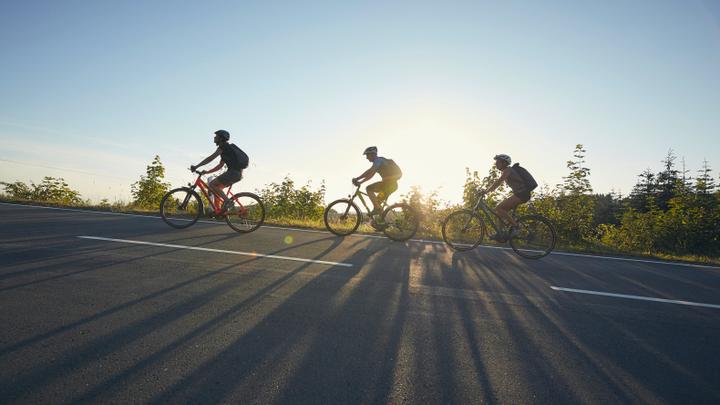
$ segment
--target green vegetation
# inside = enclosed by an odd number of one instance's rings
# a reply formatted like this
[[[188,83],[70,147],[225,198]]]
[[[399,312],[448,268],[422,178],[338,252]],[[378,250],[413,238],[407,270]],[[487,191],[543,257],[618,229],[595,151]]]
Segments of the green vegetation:
[[[624,196],[617,193],[594,194],[590,181],[590,169],[584,165],[586,151],[582,145],[576,145],[571,158],[567,163],[568,173],[561,183],[552,188],[546,185],[537,190],[531,204],[521,207],[518,216],[530,211],[547,216],[555,223],[559,237],[559,249],[573,251],[622,255],[634,255],[720,264],[720,193],[707,160],[694,179],[683,169],[676,169],[676,157],[671,150],[663,161],[663,171],[655,173],[648,169],[639,174],[638,181],[630,195]],[[155,213],[163,195],[171,186],[164,181],[165,170],[158,155],[154,157],[141,179],[132,185],[133,200],[130,204],[102,200],[98,206],[86,201],[61,178],[45,177],[40,184],[10,183],[0,182],[4,189],[4,200],[41,202],[57,205],[126,212]],[[272,183],[255,192],[264,200],[267,211],[266,223],[318,229],[324,229],[325,184],[314,190],[309,183],[298,187],[288,174],[281,183]],[[435,192],[425,193],[417,186],[394,200],[410,203],[421,215],[421,226],[416,237],[440,239],[442,221],[452,210],[475,205],[478,190],[487,188],[500,174],[494,167],[484,176],[467,168],[462,204],[452,205],[440,200]],[[490,206],[497,204],[508,190],[503,187],[484,197]],[[360,232],[372,232],[371,228],[363,223]]]

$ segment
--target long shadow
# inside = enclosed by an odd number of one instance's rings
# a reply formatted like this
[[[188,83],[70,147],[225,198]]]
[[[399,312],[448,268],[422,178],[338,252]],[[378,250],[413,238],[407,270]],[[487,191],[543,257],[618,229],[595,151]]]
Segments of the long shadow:
[[[242,277],[237,277],[234,281],[214,287],[173,306],[166,311],[157,313],[150,317],[132,323],[119,330],[97,339],[70,353],[66,353],[50,367],[38,367],[14,379],[11,386],[6,380],[0,384],[1,387],[6,387],[6,392],[0,393],[2,398],[17,398],[32,392],[34,387],[41,387],[97,359],[118,351],[122,348],[162,327],[210,303],[221,295],[234,289],[246,278],[262,271],[257,270]],[[254,295],[258,299],[283,283],[299,271],[310,265],[306,263],[296,270],[273,283],[274,288],[264,289],[264,293]],[[233,264],[216,271],[222,272],[238,265]],[[327,251],[334,249],[341,241],[336,241]],[[217,318],[215,324],[226,318],[228,314]],[[238,310],[246,304],[242,304]]]
[[[263,259],[262,257],[254,257],[240,262],[234,263],[228,267],[208,272],[200,276],[193,278],[144,296],[105,310],[93,315],[54,329],[40,335],[25,339],[12,345],[0,349],[0,356],[36,343],[51,337],[57,334],[65,332],[82,325],[116,313],[129,308],[133,306],[164,295],[208,278],[225,271],[230,267],[244,265]],[[140,260],[144,260],[150,257],[167,254],[168,252],[160,252],[139,257],[135,257],[121,262],[116,261],[108,264],[110,266],[125,264]],[[327,239],[320,239],[277,250],[270,254],[278,254],[290,249],[324,241]],[[84,271],[98,271],[97,267],[93,269]],[[120,247],[116,249],[124,249]]]
[[[229,393],[252,381],[258,384],[272,384],[272,369],[269,373],[264,367],[268,364],[275,365],[297,352],[306,353],[297,370],[290,373],[295,378],[305,378],[307,373],[315,374],[322,373],[321,380],[327,379],[334,380],[332,374],[342,369],[335,365],[310,366],[314,359],[325,363],[329,355],[334,362],[344,360],[341,356],[336,357],[331,354],[347,350],[354,350],[355,346],[350,348],[341,340],[331,337],[331,343],[323,339],[323,344],[313,343],[325,333],[333,334],[360,327],[350,320],[349,325],[338,321],[348,319],[344,309],[347,304],[336,307],[330,304],[338,300],[345,301],[352,300],[359,289],[358,285],[364,283],[367,277],[359,279],[354,277],[360,267],[349,270],[343,269],[343,274],[330,277],[323,276],[329,269],[317,276],[287,297],[283,303],[268,314],[250,331],[241,336],[237,340],[153,399],[154,403],[191,402],[222,402]],[[372,241],[367,248],[359,250],[350,257],[352,263],[362,263],[388,245],[383,241]],[[297,322],[297,311],[307,305],[318,306],[320,322]],[[316,395],[328,394],[324,389],[344,390],[345,386],[315,382],[324,388]],[[330,295],[323,303],[317,303],[317,294],[328,291]],[[291,380],[288,384],[292,387],[302,386],[301,380]],[[257,380],[256,375],[268,376],[269,380]],[[374,325],[371,321],[367,326],[372,330]],[[311,342],[303,342],[303,338],[311,338]],[[346,298],[346,286],[351,290]],[[353,353],[356,358],[363,353]],[[288,322],[288,316],[295,320]],[[383,308],[380,315],[386,314]],[[356,283],[348,285],[351,281]]]
[[[607,347],[606,336],[617,341],[617,335],[623,335],[622,328],[590,310],[581,314],[586,319],[580,322],[594,325],[589,331],[577,327],[570,316],[579,314],[561,307],[550,296],[550,289],[540,288],[544,283],[538,281],[536,275],[521,267],[516,271],[494,273],[496,281],[515,294],[531,293],[548,299],[543,306],[531,303],[532,311],[522,313],[512,306],[508,306],[511,322],[506,323],[508,333],[518,346],[530,348],[535,358],[540,360],[538,367],[542,374],[535,377],[545,380],[560,376],[566,382],[560,386],[572,387],[582,382],[577,380],[577,370],[558,369],[558,361],[550,356],[547,345],[540,343],[536,337],[538,330],[543,335],[548,334],[553,337],[553,346],[569,351],[570,358],[585,365],[585,379],[595,379],[595,385],[583,380],[586,385],[584,389],[598,390],[599,381],[615,399],[610,401],[634,402],[639,401],[679,401],[679,395],[673,399],[664,396],[678,394],[667,392],[667,381],[656,377],[655,373],[646,373],[647,367],[642,367],[643,373],[637,374],[638,368],[626,367],[634,361],[624,357],[629,351],[634,359],[644,359],[649,363],[659,363],[656,354],[648,352],[647,341],[636,335],[631,339],[622,339],[625,350],[616,351]],[[712,385],[701,385],[700,389],[692,389],[690,395],[686,392],[684,398],[692,402],[702,401],[699,391],[713,392],[716,397],[719,391],[707,391]],[[553,391],[563,399],[552,398],[553,401],[562,400],[577,402],[580,394],[566,389]],[[696,386],[705,379],[686,370],[683,380],[687,386]],[[679,366],[670,361],[657,365],[658,370],[674,369]],[[531,334],[527,324],[529,319],[535,333]],[[642,386],[642,381],[646,382],[654,380],[651,386]],[[611,367],[608,362],[614,357],[615,362]],[[698,395],[697,400],[689,400],[693,395]],[[516,325],[511,329],[510,324]]]
[[[230,319],[236,317],[282,286],[293,277],[311,265],[310,263],[304,263],[296,268],[230,307],[211,319],[201,323],[185,334],[170,342],[166,346],[143,359],[131,367],[115,375],[111,378],[87,392],[74,398],[71,402],[94,402],[97,397],[137,375],[161,362],[174,352],[201,335],[206,335],[220,327]],[[332,244],[314,257],[316,261],[340,246],[341,240],[334,239]],[[233,283],[231,287],[236,287],[238,283]]]

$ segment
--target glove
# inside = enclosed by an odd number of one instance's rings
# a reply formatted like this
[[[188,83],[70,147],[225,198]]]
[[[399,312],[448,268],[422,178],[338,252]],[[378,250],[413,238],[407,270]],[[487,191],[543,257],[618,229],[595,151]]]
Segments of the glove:
[[[197,166],[191,165],[190,168],[191,172],[195,172],[197,168]]]
[[[357,186],[361,185],[360,184],[355,177],[354,179],[353,177],[352,181],[353,185]]]

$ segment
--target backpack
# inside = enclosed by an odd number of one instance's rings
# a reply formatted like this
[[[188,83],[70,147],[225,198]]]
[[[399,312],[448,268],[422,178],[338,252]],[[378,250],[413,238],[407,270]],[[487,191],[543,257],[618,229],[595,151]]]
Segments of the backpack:
[[[249,158],[247,154],[242,150],[234,144],[230,144],[231,147],[236,156],[237,160],[238,163],[241,169],[246,169],[249,165]]]
[[[531,191],[537,188],[538,184],[531,174],[524,168],[519,165],[519,163],[515,163],[512,167],[516,172],[521,177],[529,191]]]
[[[380,173],[383,178],[391,178],[398,179],[402,177],[402,172],[399,166],[391,159],[386,158],[384,163],[380,169]]]

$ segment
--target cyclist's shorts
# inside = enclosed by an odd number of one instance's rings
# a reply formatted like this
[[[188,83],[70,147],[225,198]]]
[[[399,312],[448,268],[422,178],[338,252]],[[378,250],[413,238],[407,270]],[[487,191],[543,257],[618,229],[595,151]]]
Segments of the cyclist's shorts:
[[[217,177],[216,180],[224,186],[229,186],[241,180],[242,178],[242,170],[234,170],[230,169],[225,172]]]
[[[382,180],[384,181],[377,182],[372,184],[367,187],[367,192],[382,193],[384,199],[387,199],[388,196],[398,189],[398,185],[397,180]]]
[[[514,192],[513,195],[517,197],[524,203],[528,202],[531,198],[531,193],[530,191],[526,191],[524,192]]]

